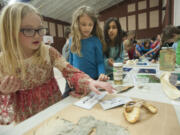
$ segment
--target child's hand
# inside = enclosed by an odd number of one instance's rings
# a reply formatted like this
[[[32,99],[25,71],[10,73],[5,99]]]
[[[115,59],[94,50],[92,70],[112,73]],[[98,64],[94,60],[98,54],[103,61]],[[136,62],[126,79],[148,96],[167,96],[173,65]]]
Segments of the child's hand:
[[[98,81],[92,80],[94,81],[90,81],[89,86],[90,90],[96,92],[98,94],[100,94],[100,90],[99,92],[98,88],[103,89],[110,93],[113,93],[114,89],[115,90],[111,85],[110,83],[106,82],[99,81],[97,80]]]
[[[17,78],[13,76],[7,76],[3,78],[0,83],[0,92],[4,94],[8,94],[16,92],[20,87],[20,80]]]
[[[100,81],[105,81],[109,80],[109,77],[108,76],[104,74],[100,74],[99,78],[97,79]]]
[[[108,59],[108,64],[113,67],[114,60],[111,58]]]

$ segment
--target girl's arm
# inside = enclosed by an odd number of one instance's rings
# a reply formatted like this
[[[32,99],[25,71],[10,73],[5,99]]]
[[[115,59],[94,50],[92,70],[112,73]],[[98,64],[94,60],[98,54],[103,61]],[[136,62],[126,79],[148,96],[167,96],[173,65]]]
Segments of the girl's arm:
[[[59,69],[62,73],[63,75],[70,84],[72,86],[75,88],[75,92],[80,95],[84,95],[89,92],[89,88],[87,87],[86,87],[92,79],[87,75],[83,73],[79,70],[75,68],[67,62],[66,61],[57,50],[51,47],[49,51],[50,51],[50,56],[54,66]]]
[[[154,52],[159,49],[160,45],[157,46],[153,49],[152,49],[145,54],[144,53],[145,56]]]
[[[161,48],[161,46],[158,51],[154,54],[152,58],[153,62],[157,60],[158,60],[159,55]]]
[[[112,93],[113,88],[112,87],[110,84],[103,82],[96,81],[92,79],[86,74],[75,68],[67,62],[65,60],[59,53],[57,50],[51,47],[50,50],[50,55],[53,65],[59,69],[62,73],[63,75],[70,84],[70,85],[74,87],[75,89],[72,94],[77,97],[88,94],[89,91],[96,91],[94,92],[99,93],[98,89],[96,88],[102,88],[106,90],[111,93]]]
[[[105,55],[104,58],[105,69],[111,69],[113,66],[113,59],[111,58],[107,58]]]
[[[13,109],[15,102],[14,103],[15,99],[14,93],[18,90],[19,90],[21,84],[19,79],[17,77],[11,76],[3,76],[0,70],[0,106],[1,104],[0,110],[1,114],[0,112],[0,125],[5,125],[9,124],[14,121],[15,117],[15,111]],[[0,69],[2,70],[2,67],[0,66],[1,68]]]

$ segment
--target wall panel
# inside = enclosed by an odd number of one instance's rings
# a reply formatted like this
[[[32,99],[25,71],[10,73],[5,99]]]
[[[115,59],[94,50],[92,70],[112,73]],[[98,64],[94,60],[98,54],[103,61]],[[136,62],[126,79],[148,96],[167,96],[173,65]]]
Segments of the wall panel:
[[[128,29],[129,31],[134,30],[136,30],[136,16],[134,15],[130,15],[132,16],[128,16]]]
[[[146,1],[147,2],[146,0],[144,1],[139,1],[138,4],[138,10],[146,9],[147,7]]]
[[[126,31],[127,29],[127,24],[126,26],[127,22],[126,17],[122,17],[118,19],[120,20],[119,21],[121,25],[122,29]]]
[[[159,11],[157,10],[155,11],[150,11],[150,28],[160,27],[159,26]]]
[[[136,10],[135,5],[135,3],[131,4],[128,4],[127,8],[128,10],[128,12],[134,12]]]
[[[49,31],[51,36],[56,36],[56,32],[55,23],[50,22],[49,25]]]
[[[149,0],[150,4],[150,8],[159,6],[159,0]]]
[[[138,28],[139,30],[143,29],[147,29],[147,13],[140,13],[142,14],[138,14]]]
[[[63,26],[60,24],[56,25],[58,26],[58,37],[65,37],[63,36],[64,34],[63,33],[64,29],[63,31]]]
[[[101,18],[100,16],[101,21],[105,21],[106,20],[110,17],[115,17],[119,18],[120,24],[121,22],[122,29],[129,31],[131,30],[135,30],[138,39],[145,38],[150,38],[156,35],[161,33],[163,24],[162,25],[163,17],[163,10],[162,8],[163,0],[124,0],[124,1],[116,5],[112,6],[112,7],[101,12],[100,11]]]

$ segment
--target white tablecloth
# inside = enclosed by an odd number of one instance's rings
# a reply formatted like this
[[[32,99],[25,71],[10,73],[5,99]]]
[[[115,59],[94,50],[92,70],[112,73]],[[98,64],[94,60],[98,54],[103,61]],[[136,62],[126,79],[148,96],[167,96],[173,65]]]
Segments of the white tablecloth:
[[[121,93],[121,95],[125,96],[138,98],[160,102],[171,104],[174,106],[178,118],[179,124],[180,122],[180,101],[177,101],[171,100],[167,97],[163,91],[160,83],[152,83],[154,84],[146,83],[142,84],[138,83],[135,82],[133,78],[137,73],[138,69],[140,68],[139,66],[135,66],[127,75],[125,79],[124,78],[124,83],[123,85],[133,84],[135,87],[127,92]],[[20,135],[31,129],[36,126],[43,121],[52,116],[58,112],[65,107],[73,103],[79,99],[74,98],[69,96],[65,99],[57,103],[41,112],[34,116],[26,120],[21,123],[16,125],[12,124],[8,126],[0,126],[0,135]],[[162,71],[159,71],[158,69],[158,65],[156,64],[152,64],[145,68],[156,68],[158,71],[157,76],[161,76],[160,75]],[[139,88],[140,86],[138,85],[142,85],[143,87],[144,88]],[[179,69],[177,69],[176,72],[179,72]],[[112,81],[110,83],[114,85]]]

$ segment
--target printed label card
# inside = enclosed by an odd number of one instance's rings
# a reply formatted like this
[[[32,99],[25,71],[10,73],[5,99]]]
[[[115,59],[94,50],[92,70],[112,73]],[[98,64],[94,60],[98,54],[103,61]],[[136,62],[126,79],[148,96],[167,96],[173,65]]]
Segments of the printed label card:
[[[88,109],[90,109],[98,103],[100,99],[101,101],[102,97],[103,99],[104,97],[107,93],[108,92],[101,92],[101,94],[99,95],[92,91],[92,92],[89,93],[89,94],[73,104],[75,105],[82,108],[90,110]]]

